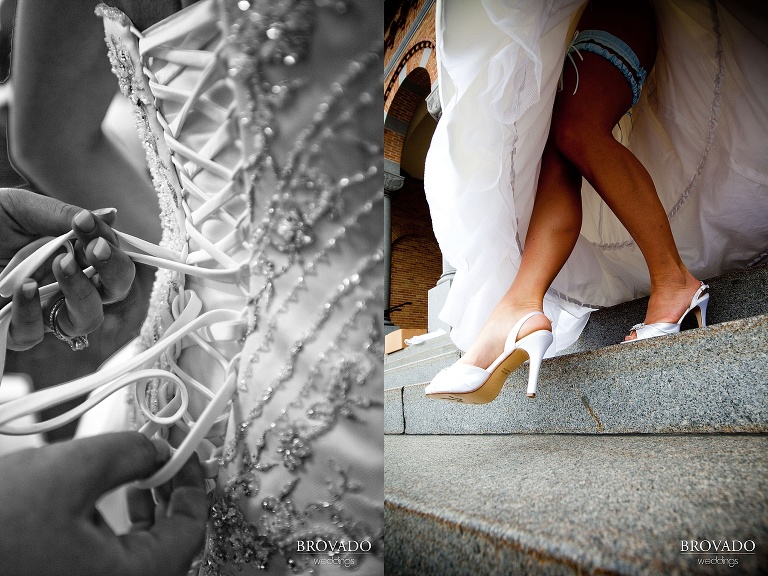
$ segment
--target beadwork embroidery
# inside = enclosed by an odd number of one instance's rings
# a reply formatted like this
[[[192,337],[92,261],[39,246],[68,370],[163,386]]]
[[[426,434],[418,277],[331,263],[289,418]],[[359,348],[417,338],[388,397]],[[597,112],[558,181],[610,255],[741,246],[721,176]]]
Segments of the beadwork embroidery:
[[[381,556],[383,510],[367,514],[365,521],[345,509],[348,497],[366,488],[362,478],[356,478],[355,465],[340,464],[316,444],[344,421],[364,423],[383,406],[375,376],[383,348],[378,316],[367,313],[382,308],[381,270],[384,253],[379,249],[343,265],[345,272],[328,287],[317,280],[328,277],[350,239],[362,239],[384,203],[379,181],[382,141],[361,136],[354,119],[377,103],[372,95],[380,90],[383,46],[380,40],[349,64],[341,76],[330,81],[311,118],[278,166],[271,147],[280,136],[276,119],[293,105],[307,83],[303,78],[273,79],[263,71],[298,64],[306,57],[317,22],[317,9],[346,14],[352,3],[304,0],[202,1],[192,7],[205,31],[177,39],[191,60],[199,56],[201,71],[193,90],[167,85],[189,65],[174,62],[169,40],[140,54],[127,45],[140,35],[120,11],[101,6],[97,12],[125,28],[123,36],[107,35],[110,58],[123,90],[136,106],[137,123],[161,204],[164,245],[177,252],[182,262],[245,271],[234,283],[242,292],[242,305],[248,312],[245,348],[232,404],[234,429],[221,454],[220,488],[214,498],[206,554],[199,565],[210,576],[247,566],[262,568],[281,559],[291,571],[314,571],[310,556],[297,554],[297,541],[321,538],[366,539],[373,554]],[[188,288],[183,274],[160,270],[144,332],[149,344],[157,340],[177,313],[170,304]],[[179,345],[161,356],[158,364],[189,380],[178,364]],[[327,161],[329,149],[357,159],[340,172]],[[159,384],[150,389],[150,409],[154,413],[164,404]],[[301,329],[292,324],[311,291],[312,312],[303,314]],[[210,239],[200,230],[208,221],[226,229]],[[198,143],[200,126],[212,126],[208,143]],[[211,348],[196,335],[189,335],[195,345]],[[209,349],[225,366],[230,357]],[[218,17],[218,33],[209,25]],[[324,489],[312,488],[323,477]],[[242,158],[233,163],[233,150]]]
[[[209,537],[209,553],[204,562],[208,574],[217,574],[221,565],[243,566],[255,558],[266,559],[274,552],[279,552],[293,571],[300,571],[310,566],[306,559],[296,554],[296,542],[307,539],[350,539],[369,542],[373,550],[381,551],[382,542],[381,522],[377,531],[368,520],[357,520],[345,513],[342,506],[346,495],[360,490],[362,484],[335,462],[327,462],[332,473],[327,477],[327,499],[309,503],[303,510],[298,510],[289,497],[300,480],[299,476],[286,484],[278,497],[270,496],[263,497],[261,506],[265,513],[259,525],[252,525],[245,520],[238,506],[239,498],[259,495],[259,486],[254,480],[254,472],[282,465],[292,471],[296,470],[311,453],[311,441],[331,428],[339,418],[357,418],[355,410],[365,410],[382,406],[350,393],[351,389],[368,381],[381,351],[377,318],[371,321],[372,330],[362,348],[367,352],[358,353],[345,349],[344,338],[337,337],[311,370],[302,392],[278,420],[256,444],[257,451],[243,458],[242,473],[230,481],[214,505],[213,518],[214,529]],[[375,298],[371,295],[370,299],[358,302],[357,311],[342,327],[342,335],[358,322],[358,318]],[[269,443],[268,435],[275,439],[275,461],[265,462],[262,453]],[[325,388],[317,399],[305,406],[306,390],[318,387]],[[329,370],[321,369],[328,361],[332,364]],[[331,521],[318,524],[318,517]]]
[[[134,105],[138,105],[139,101],[147,105],[150,101],[144,89],[142,76],[136,73],[131,57],[122,44],[113,34],[106,38],[108,49],[108,56],[110,61],[112,73],[118,78],[118,85],[121,91]],[[97,15],[103,11],[100,5]]]

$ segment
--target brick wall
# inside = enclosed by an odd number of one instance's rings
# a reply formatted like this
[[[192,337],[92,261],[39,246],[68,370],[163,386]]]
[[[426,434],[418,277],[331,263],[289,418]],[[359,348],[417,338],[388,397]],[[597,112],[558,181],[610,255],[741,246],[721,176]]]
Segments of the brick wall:
[[[396,162],[400,162],[402,150],[405,139],[404,135],[397,134],[389,130],[385,130],[384,147],[384,158]]]
[[[425,47],[432,47],[432,52],[425,66],[433,85],[437,82],[437,62],[434,50],[435,42],[435,10],[433,4],[429,11],[417,28],[406,49],[400,57],[400,61],[385,80],[385,111],[388,109],[397,87],[398,77],[404,65],[407,69],[406,75],[419,66],[421,53]],[[397,53],[403,40],[416,19],[425,0],[412,1],[407,0],[402,3],[401,10],[395,18],[390,29],[385,30],[385,45],[384,64],[386,68]]]
[[[428,291],[435,286],[442,273],[442,257],[432,229],[428,206],[424,193],[422,181],[406,176],[404,186],[392,196],[392,239],[391,306],[408,301],[414,302],[400,311],[392,313],[392,322],[402,328],[418,328],[426,330],[428,325]]]
[[[428,240],[421,237],[407,236],[401,238],[392,245],[392,283],[391,294],[392,304],[396,305],[405,302],[412,302],[412,304],[392,313],[390,318],[394,324],[401,328],[412,328],[421,329],[426,333],[428,325],[428,290],[434,287],[441,274],[442,268],[440,260],[435,261],[425,260],[422,253],[425,249],[429,249]]]
[[[385,100],[384,109],[387,115],[403,122],[407,125],[418,105],[429,93],[437,81],[437,65],[435,49],[434,5],[415,30],[407,46],[400,46],[416,20],[424,1],[405,0],[390,27],[385,33],[385,69],[389,66],[393,58],[397,57],[398,61],[384,82]],[[402,132],[386,128],[384,136],[384,158],[395,162],[400,162],[403,143]],[[410,88],[401,90],[401,85],[406,77],[410,83]],[[430,54],[424,63],[424,58],[426,53]]]
[[[403,0],[399,9],[385,33],[385,68],[393,67],[384,82],[385,101],[384,110],[390,122],[385,126],[384,143],[384,158],[398,164],[401,160],[404,143],[405,128],[409,125],[416,110],[437,83],[437,66],[435,48],[435,33],[434,4],[413,32],[406,46],[402,44],[416,21],[425,0]],[[442,258],[431,227],[431,220],[421,181],[404,174],[406,178],[402,188],[392,193],[392,254],[390,306],[409,301],[414,303],[401,311],[392,313],[392,321],[401,328],[428,329],[428,291],[435,286],[442,272]]]

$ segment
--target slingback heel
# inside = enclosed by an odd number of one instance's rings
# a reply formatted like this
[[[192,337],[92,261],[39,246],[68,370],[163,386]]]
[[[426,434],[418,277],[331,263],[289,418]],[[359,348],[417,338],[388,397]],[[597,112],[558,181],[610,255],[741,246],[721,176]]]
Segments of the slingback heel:
[[[682,322],[689,313],[693,312],[700,328],[706,326],[706,312],[710,296],[708,291],[710,287],[702,282],[699,288],[694,295],[689,306],[676,323],[669,323],[637,324],[631,328],[630,332],[636,331],[636,339],[625,341],[621,343],[628,343],[659,336],[671,334],[679,333]]]
[[[425,393],[430,398],[441,399],[470,404],[481,404],[490,402],[496,398],[508,376],[526,360],[529,360],[529,374],[527,390],[527,397],[535,397],[536,393],[538,377],[543,357],[553,340],[552,332],[548,330],[538,330],[517,341],[517,336],[524,323],[532,317],[543,312],[533,312],[526,315],[517,322],[508,334],[503,353],[486,369],[458,362],[438,373],[426,388]]]

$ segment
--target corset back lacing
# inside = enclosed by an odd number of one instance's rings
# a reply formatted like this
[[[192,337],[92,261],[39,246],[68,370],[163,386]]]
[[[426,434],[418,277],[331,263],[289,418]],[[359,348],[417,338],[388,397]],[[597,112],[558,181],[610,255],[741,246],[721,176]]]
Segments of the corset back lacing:
[[[352,63],[344,76],[332,84],[330,98],[320,104],[311,124],[304,130],[281,170],[276,170],[266,143],[270,130],[257,121],[247,83],[238,78],[254,60],[227,30],[232,30],[232,14],[211,1],[193,5],[195,27],[162,27],[146,35],[130,26],[137,39],[142,70],[136,70],[134,60],[116,38],[107,37],[112,65],[124,93],[137,105],[137,122],[160,201],[165,236],[159,246],[114,230],[122,241],[142,252],[125,251],[133,261],[155,266],[169,280],[156,282],[149,311],[170,297],[171,321],[161,328],[147,321],[142,331],[145,350],[128,360],[91,375],[34,393],[0,406],[0,434],[31,434],[50,430],[70,422],[119,389],[132,384],[137,406],[147,421],[139,431],[149,437],[166,439],[172,426],[187,434],[158,473],[136,484],[144,488],[160,486],[174,476],[195,450],[209,478],[214,478],[224,457],[221,432],[208,436],[212,428],[229,417],[229,405],[236,390],[241,353],[225,354],[217,344],[244,340],[259,324],[259,310],[272,303],[274,279],[298,262],[302,272],[294,286],[275,306],[278,312],[288,307],[317,263],[382,200],[381,194],[348,212],[341,225],[313,255],[297,260],[295,256],[311,242],[312,225],[331,210],[345,189],[377,176],[377,167],[332,181],[319,179],[322,191],[311,205],[301,207],[290,195],[290,175],[310,170],[298,161],[309,138],[330,125],[325,116],[334,99],[376,56]],[[8,295],[62,246],[72,252],[73,232],[57,238],[43,238],[28,246],[0,273],[0,295]],[[223,384],[215,391],[186,372],[177,361],[182,348],[195,345],[224,372]],[[11,421],[91,392],[89,400],[55,419],[24,426],[9,426]],[[253,190],[256,179],[273,184],[275,192],[263,209],[264,219],[253,223]],[[339,287],[338,298],[357,286],[361,275],[382,261],[379,251],[363,259],[352,274]],[[208,287],[227,291],[238,304],[235,309],[218,308],[196,293]],[[2,367],[12,304],[0,311],[0,371]],[[195,419],[189,412],[189,388],[209,402]],[[61,297],[56,282],[38,289],[44,302]],[[98,10],[107,17],[125,23],[125,15],[102,4]],[[262,343],[268,344],[275,324],[262,325]],[[185,129],[194,116],[196,141],[187,141]],[[200,142],[200,122],[210,124],[206,142]],[[351,106],[336,122],[348,122],[356,110]],[[192,70],[193,84],[173,83]],[[272,92],[276,99],[293,88],[286,85]],[[153,138],[158,123],[164,137],[162,143]],[[278,262],[269,256],[272,252],[286,256]],[[261,278],[254,289],[253,274]],[[90,277],[95,273],[91,267],[84,272]],[[164,369],[152,368],[159,360]]]

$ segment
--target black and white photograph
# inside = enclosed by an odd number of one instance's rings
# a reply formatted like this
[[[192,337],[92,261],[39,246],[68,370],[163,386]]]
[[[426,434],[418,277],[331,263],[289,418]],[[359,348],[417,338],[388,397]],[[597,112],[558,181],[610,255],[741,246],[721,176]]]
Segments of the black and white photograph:
[[[75,1],[2,1],[7,79],[3,85],[7,156],[0,199],[1,317],[4,364],[0,410],[0,527],[0,572],[4,575],[175,575],[383,573],[383,330],[384,288],[382,138],[383,5],[372,0],[177,0]]]

